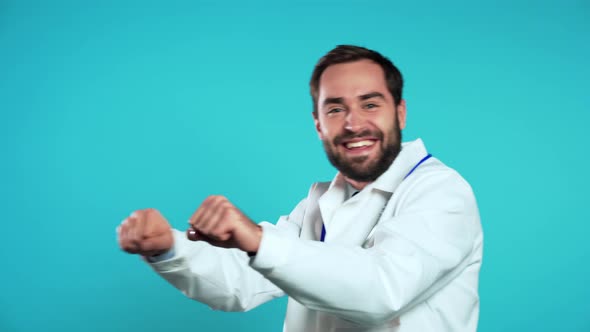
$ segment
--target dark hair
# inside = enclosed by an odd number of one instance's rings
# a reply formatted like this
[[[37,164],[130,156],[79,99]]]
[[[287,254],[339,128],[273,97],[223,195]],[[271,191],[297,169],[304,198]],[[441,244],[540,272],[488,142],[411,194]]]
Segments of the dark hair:
[[[389,91],[393,97],[396,107],[400,103],[402,99],[403,79],[401,73],[395,65],[387,58],[375,51],[362,47],[351,45],[339,45],[330,51],[319,60],[314,69],[310,82],[310,90],[313,102],[314,113],[317,113],[317,107],[319,91],[319,85],[321,76],[326,69],[332,65],[357,61],[367,59],[372,61],[380,65],[384,72],[385,79]]]

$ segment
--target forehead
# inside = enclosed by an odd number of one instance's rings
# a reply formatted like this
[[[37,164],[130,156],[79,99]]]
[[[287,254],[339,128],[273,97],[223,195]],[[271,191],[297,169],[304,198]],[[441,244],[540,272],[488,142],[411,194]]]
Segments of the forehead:
[[[344,98],[353,98],[371,92],[380,92],[386,96],[390,96],[385,79],[383,70],[379,64],[369,60],[362,60],[353,62],[333,65],[325,70],[320,78],[319,91],[319,101],[329,97]]]

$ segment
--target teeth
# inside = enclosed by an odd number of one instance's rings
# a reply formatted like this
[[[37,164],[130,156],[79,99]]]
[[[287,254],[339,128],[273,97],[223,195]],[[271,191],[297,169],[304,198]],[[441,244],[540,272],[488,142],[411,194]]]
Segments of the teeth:
[[[346,144],[346,147],[349,148],[356,148],[360,147],[369,146],[373,145],[375,142],[370,140],[363,140],[365,141],[351,142]]]

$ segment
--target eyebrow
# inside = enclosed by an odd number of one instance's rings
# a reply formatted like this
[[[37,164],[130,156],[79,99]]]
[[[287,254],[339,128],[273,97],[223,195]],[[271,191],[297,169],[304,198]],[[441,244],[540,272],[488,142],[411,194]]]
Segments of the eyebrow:
[[[378,92],[371,92],[366,94],[358,96],[358,99],[362,101],[367,100],[373,98],[380,98],[384,100],[385,100],[385,96],[382,93]],[[322,102],[323,106],[325,106],[331,104],[344,104],[344,98],[340,97],[328,97]]]
[[[323,102],[323,106],[325,106],[329,104],[343,104],[344,102],[344,98],[340,97],[327,97]]]
[[[367,100],[373,98],[378,98],[385,99],[385,97],[382,93],[378,92],[370,92],[372,93],[365,94],[358,97],[361,100]]]

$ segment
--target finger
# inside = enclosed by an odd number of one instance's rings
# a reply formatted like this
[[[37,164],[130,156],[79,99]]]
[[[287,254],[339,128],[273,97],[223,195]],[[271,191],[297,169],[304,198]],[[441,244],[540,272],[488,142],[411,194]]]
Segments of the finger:
[[[124,219],[121,223],[117,228],[117,239],[120,247],[123,249],[123,246],[125,239],[127,224],[126,226],[127,219]]]
[[[127,237],[129,241],[135,242],[136,240],[136,236],[138,224],[140,213],[138,213],[139,211],[127,217],[127,230],[126,237]]]
[[[210,235],[213,229],[217,227],[221,223],[225,222],[222,217],[225,213],[226,209],[231,205],[224,197],[220,197],[211,206],[206,213],[202,217],[203,220],[198,222],[196,226],[198,230],[202,233],[206,235]]]
[[[149,211],[144,210],[140,210],[135,212],[131,215],[136,219],[134,230],[132,236],[134,241],[139,244],[139,242],[143,239],[143,235],[145,228],[146,223],[148,218],[147,217],[147,213],[148,215]]]
[[[230,239],[231,237],[231,233],[228,233],[224,235],[218,236],[208,236],[193,228],[189,228],[186,232],[187,236],[188,239],[192,241],[201,241],[210,242],[215,241],[224,242]]]
[[[131,227],[131,222],[128,217],[128,219],[121,225],[120,232],[120,245],[121,249],[129,253],[137,253],[137,246],[133,240],[132,240],[130,235]]]
[[[186,232],[187,238],[192,241],[197,241],[200,239],[199,234],[199,233],[195,228],[191,227],[189,227]]]
[[[220,199],[220,196],[210,196],[206,199],[205,199],[195,214],[191,219],[189,223],[191,224],[194,229],[200,229],[207,222],[209,217],[211,213],[211,209],[217,204]]]
[[[225,241],[230,239],[236,225],[232,216],[235,215],[234,211],[236,208],[228,201],[218,207],[217,214],[218,221],[214,224],[210,225],[211,227],[206,233],[208,237],[221,241]]]
[[[128,242],[129,224],[129,220],[127,217],[121,224],[119,227],[119,239],[122,244],[126,243],[127,240]]]
[[[224,197],[219,195],[211,195],[205,199],[201,205],[197,210],[193,216],[189,220],[189,224],[196,226],[203,223],[203,221],[207,219],[212,208],[221,202],[228,199]]]
[[[173,228],[165,217],[157,210],[153,209],[149,219],[149,222],[145,225],[149,228],[144,233],[144,237],[153,237],[158,236],[163,234],[167,234],[172,235],[173,233]]]
[[[204,200],[193,214],[189,219],[188,221],[190,225],[194,225],[198,222],[197,221],[201,219],[201,217],[205,211],[208,207],[209,203],[213,198],[213,196],[209,196]]]
[[[163,219],[166,224],[167,224],[164,218],[157,209],[146,209],[144,212],[145,219],[143,225],[141,233],[141,238],[142,240],[146,238],[156,237],[163,234],[162,229],[162,223]]]
[[[221,241],[226,241],[230,239],[233,232],[234,224],[227,216],[232,214],[226,209],[219,212],[218,216],[219,220],[215,225],[212,225],[212,228],[206,233],[208,237]]]

